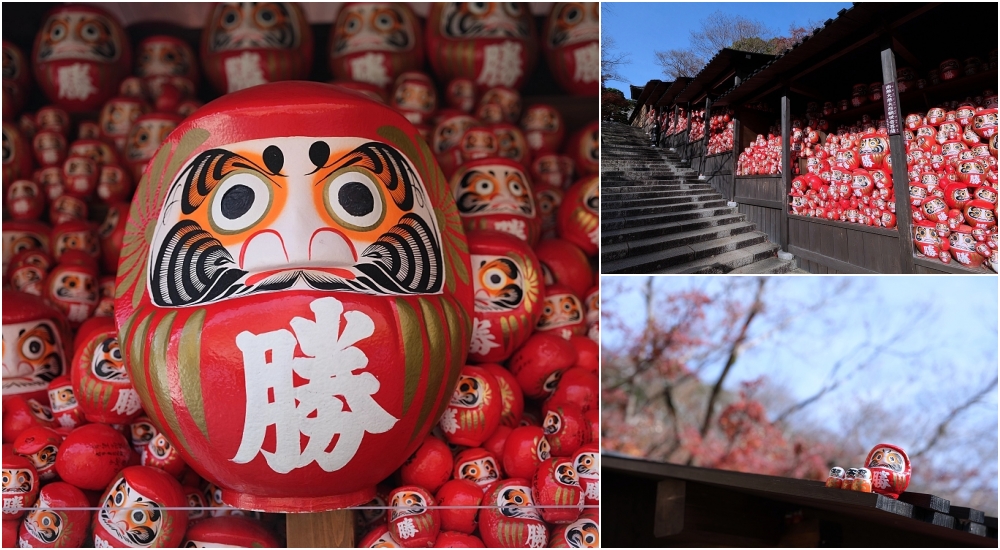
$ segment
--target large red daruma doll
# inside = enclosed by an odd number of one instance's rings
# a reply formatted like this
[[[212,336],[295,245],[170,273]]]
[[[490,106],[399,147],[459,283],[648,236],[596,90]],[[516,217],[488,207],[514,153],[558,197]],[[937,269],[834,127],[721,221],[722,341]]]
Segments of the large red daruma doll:
[[[550,69],[557,82],[563,90],[571,94],[588,96],[597,95],[599,91],[599,14],[600,4],[596,2],[587,3],[569,2],[567,3],[555,3],[546,21],[542,39],[542,46]]]
[[[106,101],[117,94],[119,82],[131,69],[131,50],[127,36],[119,22],[109,13],[95,6],[77,4],[57,7],[47,13],[35,40],[32,58],[35,78],[47,99],[71,113],[97,110]]]
[[[330,67],[337,79],[370,83],[386,90],[402,72],[423,69],[424,53],[422,31],[417,18],[408,5],[399,3],[348,3],[343,6],[333,26],[330,43]]]
[[[222,97],[194,113],[172,133],[151,162],[133,200],[117,280],[116,320],[133,383],[149,416],[199,474],[221,487],[223,502],[240,508],[289,512],[319,511],[362,504],[375,498],[375,487],[417,449],[447,405],[470,344],[472,289],[466,239],[449,187],[431,152],[412,125],[388,107],[327,84],[292,82],[269,84]]]
[[[298,4],[287,2],[258,3],[252,2],[217,3],[212,9],[202,35],[200,55],[202,66],[207,78],[219,93],[229,93],[265,83],[306,78],[311,67],[313,51],[312,31]]]
[[[432,3],[428,17],[425,33],[430,64],[439,80],[447,82],[457,78],[471,78],[480,92],[495,86],[504,86],[519,90],[533,71],[536,61],[538,48],[533,16],[527,3],[509,2],[496,2],[460,3]]]

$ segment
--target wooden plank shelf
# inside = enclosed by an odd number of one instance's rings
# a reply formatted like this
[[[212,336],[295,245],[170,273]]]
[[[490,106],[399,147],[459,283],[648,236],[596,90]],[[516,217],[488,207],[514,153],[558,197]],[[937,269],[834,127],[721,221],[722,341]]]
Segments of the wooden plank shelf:
[[[991,525],[960,519],[939,510],[951,503],[934,495],[904,493],[898,501],[878,494],[829,489],[823,482],[652,462],[613,454],[602,454],[602,476],[605,480],[605,542],[614,541],[615,546],[710,546],[725,545],[748,546],[962,546],[995,547],[996,541],[986,533],[995,533],[996,519],[969,514]]]
[[[938,260],[933,260],[925,256],[914,255],[914,263],[917,268],[919,273],[934,274],[939,274],[943,273],[952,274],[977,275],[990,275],[994,276],[997,274],[986,268],[978,269],[972,269],[964,266],[954,261],[949,264],[945,264]]]

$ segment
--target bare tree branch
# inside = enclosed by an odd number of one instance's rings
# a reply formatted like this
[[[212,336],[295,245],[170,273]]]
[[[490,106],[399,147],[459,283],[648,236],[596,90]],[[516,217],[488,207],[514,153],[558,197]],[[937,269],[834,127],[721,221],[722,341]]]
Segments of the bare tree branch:
[[[741,346],[754,319],[763,310],[764,304],[762,299],[768,278],[760,277],[757,281],[757,291],[737,337],[730,346],[729,357],[724,367],[712,389],[706,408],[705,416],[700,429],[700,433],[702,437],[706,435],[710,427],[714,411],[715,402],[722,388],[723,382],[738,358],[741,351]],[[693,458],[688,460],[688,465],[692,463]]]
[[[913,458],[918,458],[926,453],[934,447],[946,434],[950,423],[964,411],[969,408],[991,392],[997,390],[998,377],[994,376],[992,380],[982,389],[965,402],[954,408],[949,413],[937,426],[932,437],[925,446],[911,456]]]
[[[603,35],[601,41],[601,83],[603,88],[608,81],[613,81],[626,82],[625,78],[619,72],[623,67],[631,63],[629,54],[616,51],[617,45],[613,37],[605,35]]]

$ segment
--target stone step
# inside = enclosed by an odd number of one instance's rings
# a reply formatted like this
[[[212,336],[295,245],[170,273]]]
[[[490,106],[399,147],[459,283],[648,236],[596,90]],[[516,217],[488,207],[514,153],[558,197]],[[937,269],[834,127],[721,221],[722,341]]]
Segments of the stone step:
[[[639,257],[667,250],[679,250],[705,242],[720,240],[756,230],[755,224],[744,221],[708,227],[661,236],[657,236],[639,239],[607,245],[602,245],[601,250],[602,262],[618,260],[628,257]]]
[[[651,214],[677,212],[706,208],[721,207],[728,205],[726,200],[720,198],[716,199],[709,198],[705,200],[667,205],[645,208],[639,207],[619,209],[602,209],[602,219],[608,219],[625,218],[635,216],[641,216]]]
[[[710,190],[697,193],[692,193],[674,196],[655,198],[647,198],[639,200],[608,200],[602,197],[601,206],[607,209],[618,210],[632,208],[649,208],[691,202],[697,200],[709,200],[722,197],[716,192]]]
[[[664,274],[724,274],[729,273],[736,269],[752,265],[757,262],[765,261],[771,258],[776,258],[778,246],[768,241],[721,254],[700,259],[661,270],[655,273]]]
[[[723,254],[767,242],[767,235],[756,231],[751,231],[729,237],[710,240],[634,256],[629,256],[619,260],[606,261],[602,259],[602,269],[604,273],[658,273],[697,260]],[[771,245],[773,250],[772,254],[776,254],[777,245]],[[748,259],[742,265],[757,261]]]
[[[610,220],[605,220],[602,226],[602,236],[605,232],[622,230],[632,228],[638,228],[649,225],[678,222],[686,220],[696,220],[702,218],[719,216],[738,213],[738,209],[725,206],[720,207],[696,209],[669,213],[661,213]]]
[[[736,223],[745,222],[745,216],[735,211],[721,215],[711,216],[653,224],[649,224],[633,227],[628,227],[616,230],[609,230],[601,232],[602,247],[623,242],[643,242],[649,239],[680,233],[688,232]]]
[[[734,269],[729,273],[736,274],[786,274],[791,273],[796,268],[796,264],[795,260],[782,260],[776,257],[769,258]]]
[[[602,203],[610,201],[641,200],[675,196],[680,196],[698,192],[712,192],[710,186],[705,185],[691,186],[679,185],[674,188],[670,189],[649,190],[635,191],[610,191],[602,189],[601,195]]]

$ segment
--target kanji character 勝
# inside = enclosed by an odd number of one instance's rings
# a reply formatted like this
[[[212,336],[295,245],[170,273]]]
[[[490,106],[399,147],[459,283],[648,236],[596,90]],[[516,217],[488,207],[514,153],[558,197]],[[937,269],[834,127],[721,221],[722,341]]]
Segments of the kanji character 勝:
[[[500,347],[500,344],[496,343],[494,335],[490,333],[491,322],[488,320],[473,319],[474,323],[471,342],[470,343],[470,352],[474,354],[486,354],[492,349]]]
[[[344,311],[343,303],[331,296],[314,300],[310,306],[316,321],[298,317],[289,322],[292,328],[257,334],[245,330],[236,336],[236,344],[243,354],[247,401],[243,438],[233,462],[248,463],[261,453],[274,472],[287,473],[315,462],[325,471],[332,472],[344,467],[353,459],[366,433],[385,433],[399,421],[382,408],[373,398],[380,386],[378,379],[369,372],[353,373],[368,366],[368,357],[353,344],[373,335],[374,323],[369,316],[359,311]],[[275,426],[275,453],[262,450],[266,430],[271,425]],[[302,450],[300,440],[302,434],[310,439]],[[337,434],[339,439],[331,451],[326,451]],[[306,380],[305,384],[295,386],[295,377]],[[305,356],[295,358],[296,345]]]
[[[385,67],[385,55],[373,52],[369,52],[365,54],[349,61],[352,76],[355,81],[366,82],[382,87],[387,86],[391,81]]]
[[[228,85],[228,92],[233,92],[261,84],[267,83],[260,65],[261,63],[261,58],[259,54],[251,52],[243,52],[241,55],[229,58],[225,60],[225,68],[226,78]]]
[[[403,539],[407,539],[411,538],[417,534],[418,530],[414,524],[412,518],[405,518],[398,523],[397,526],[399,537]]]
[[[577,49],[573,52],[575,64],[574,81],[587,83],[596,82],[598,79],[599,65],[599,51],[598,44],[595,42],[587,46]]]
[[[510,87],[522,77],[524,71],[522,57],[523,45],[517,42],[506,41],[500,44],[492,44],[484,47],[483,66],[481,73],[477,79],[477,83],[489,86],[501,85]]]
[[[59,85],[59,98],[71,100],[85,100],[98,91],[92,81],[89,71],[88,65],[81,63],[73,63],[75,64],[59,67],[57,70],[57,77]]]

